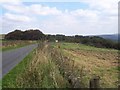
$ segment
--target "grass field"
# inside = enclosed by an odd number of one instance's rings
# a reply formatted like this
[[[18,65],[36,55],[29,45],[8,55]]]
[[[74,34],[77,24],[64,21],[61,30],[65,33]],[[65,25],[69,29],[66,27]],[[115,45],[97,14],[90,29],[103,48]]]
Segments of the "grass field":
[[[117,68],[118,66],[118,51],[113,49],[109,49],[97,48],[81,44],[71,43],[62,43],[64,42],[58,43],[50,43],[44,42],[46,43],[40,43],[39,47],[31,53],[20,63],[3,78],[3,86],[4,88],[8,87],[17,88],[35,88],[33,87],[40,88],[67,88],[80,87],[84,87],[88,88],[90,79],[95,75],[100,76],[100,87],[105,88],[116,88],[119,83],[118,78],[119,69]],[[76,78],[78,83],[79,84],[83,86],[76,85],[76,83],[72,87],[73,83],[72,83],[68,80],[72,80],[72,82],[75,82]]]
[[[100,81],[101,87],[105,87],[105,88],[109,87],[110,88],[117,87],[118,83],[118,71],[119,73],[118,66],[118,52],[117,50],[109,49],[98,48],[84,45],[82,44],[66,43],[59,43],[56,45],[54,45],[55,47],[60,46],[60,48],[64,54],[64,55],[69,57],[74,60],[75,60],[75,65],[81,67],[79,68],[84,67],[84,71],[86,72],[86,77],[85,75],[84,80],[87,86],[89,82],[89,80],[92,76],[96,75],[100,76]]]

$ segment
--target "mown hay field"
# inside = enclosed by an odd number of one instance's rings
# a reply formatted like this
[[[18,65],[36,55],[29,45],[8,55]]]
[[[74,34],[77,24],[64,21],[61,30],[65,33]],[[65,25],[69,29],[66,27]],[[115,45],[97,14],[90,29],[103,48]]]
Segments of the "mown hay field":
[[[57,47],[61,47],[60,48],[64,55],[75,61],[75,66],[78,66],[79,68],[83,67],[85,74],[85,76],[83,78],[84,82],[88,87],[89,83],[90,78],[94,76],[95,75],[100,76],[100,86],[106,88],[114,88],[118,86],[119,82],[118,78],[119,76],[118,59],[119,61],[118,54],[118,50],[110,49],[99,48],[88,46],[82,44],[70,43],[56,43],[58,44],[53,44],[53,46],[57,48]]]

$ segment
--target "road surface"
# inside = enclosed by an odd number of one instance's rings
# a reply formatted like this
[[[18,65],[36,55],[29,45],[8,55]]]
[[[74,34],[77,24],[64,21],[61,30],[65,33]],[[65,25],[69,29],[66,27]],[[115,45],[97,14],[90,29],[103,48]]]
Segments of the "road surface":
[[[37,47],[37,44],[32,44],[34,45],[30,45],[20,48],[16,49],[3,52],[2,53],[2,76],[0,76],[1,79],[5,74],[6,74],[13,68],[22,60],[34,49]]]

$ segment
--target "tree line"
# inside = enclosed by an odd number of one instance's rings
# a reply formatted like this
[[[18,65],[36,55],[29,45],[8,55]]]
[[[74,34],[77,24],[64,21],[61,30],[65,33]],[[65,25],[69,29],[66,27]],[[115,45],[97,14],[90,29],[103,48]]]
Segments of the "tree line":
[[[40,30],[36,29],[35,30],[31,29],[29,30],[24,31],[18,30],[16,30],[5,35],[5,39],[10,40],[47,40],[51,42],[55,41],[55,40],[74,43],[79,43],[83,44],[97,47],[102,48],[108,48],[119,49],[120,51],[120,43],[112,41],[112,40],[105,39],[101,37],[97,36],[84,36],[80,35],[70,36],[60,35],[62,34],[52,35],[48,34],[48,35],[43,34]]]
[[[74,43],[79,43],[87,45],[94,46],[100,48],[108,48],[119,49],[120,51],[120,43],[112,41],[112,40],[101,38],[103,37],[95,36],[85,36],[79,35],[71,36],[67,36],[58,34],[56,35],[49,35],[45,36],[47,37],[47,40],[52,41],[56,40],[57,39],[59,41],[69,42]]]
[[[31,29],[29,30],[24,31],[18,30],[16,30],[5,35],[5,39],[10,40],[42,40],[45,36],[40,30],[36,29],[36,30]]]

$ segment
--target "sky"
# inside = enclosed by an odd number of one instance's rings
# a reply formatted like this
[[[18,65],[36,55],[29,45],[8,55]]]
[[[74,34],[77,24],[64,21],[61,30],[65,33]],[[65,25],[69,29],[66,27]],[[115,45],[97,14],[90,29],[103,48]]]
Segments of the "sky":
[[[38,29],[42,31],[43,33],[48,34],[55,34],[74,35],[93,35],[110,34],[114,34],[118,33],[118,2],[119,0],[73,0],[70,1],[66,0],[0,0],[0,9],[1,7],[0,14],[0,20],[1,22],[0,31],[1,29],[0,33],[5,34],[15,30],[16,29],[18,29],[24,31],[30,29]]]

